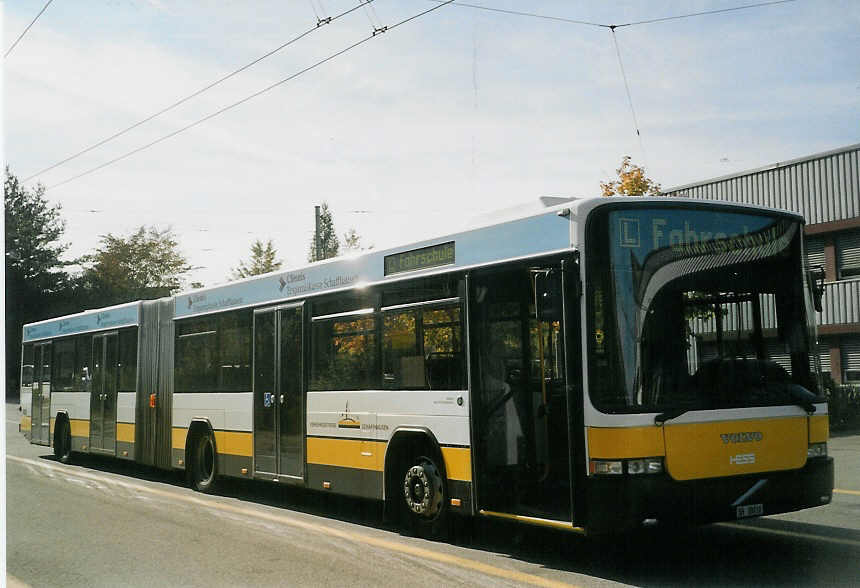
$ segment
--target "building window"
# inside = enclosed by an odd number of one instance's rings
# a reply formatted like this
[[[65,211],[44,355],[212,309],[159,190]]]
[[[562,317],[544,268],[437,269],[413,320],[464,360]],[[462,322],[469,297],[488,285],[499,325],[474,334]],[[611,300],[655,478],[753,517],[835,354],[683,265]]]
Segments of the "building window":
[[[860,277],[860,231],[848,231],[837,236],[836,242],[838,275],[840,279],[847,279]]]

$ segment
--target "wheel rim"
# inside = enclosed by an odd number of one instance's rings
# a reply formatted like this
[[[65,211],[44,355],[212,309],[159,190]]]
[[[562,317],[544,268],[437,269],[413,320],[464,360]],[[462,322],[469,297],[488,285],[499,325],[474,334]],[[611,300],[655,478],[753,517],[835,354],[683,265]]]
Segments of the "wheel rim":
[[[405,502],[410,512],[422,518],[429,519],[435,518],[440,513],[443,497],[443,482],[438,470],[431,460],[424,458],[416,464],[407,469],[404,479],[403,489]]]

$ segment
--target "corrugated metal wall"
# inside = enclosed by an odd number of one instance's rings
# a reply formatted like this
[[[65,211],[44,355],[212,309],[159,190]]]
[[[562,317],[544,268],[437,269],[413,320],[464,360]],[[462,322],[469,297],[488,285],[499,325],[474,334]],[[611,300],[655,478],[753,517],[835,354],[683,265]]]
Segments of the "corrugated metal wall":
[[[842,220],[860,216],[860,145],[853,145],[844,149],[801,160],[796,160],[772,167],[667,190],[666,195],[755,204],[794,211],[804,215],[808,224]]]
[[[825,291],[822,303],[823,311],[816,316],[818,325],[832,325],[860,323],[860,280],[847,280],[825,284]]]

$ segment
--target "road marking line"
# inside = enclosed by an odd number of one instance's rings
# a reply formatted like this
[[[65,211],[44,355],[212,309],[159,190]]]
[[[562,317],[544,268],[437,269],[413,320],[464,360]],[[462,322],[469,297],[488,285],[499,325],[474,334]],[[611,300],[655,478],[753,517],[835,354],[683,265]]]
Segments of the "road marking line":
[[[523,572],[501,568],[462,557],[438,552],[425,548],[397,543],[393,541],[360,533],[333,528],[311,522],[295,519],[285,515],[257,510],[225,503],[215,500],[210,501],[191,495],[181,494],[139,484],[135,484],[113,478],[75,470],[73,466],[59,466],[49,462],[41,462],[7,454],[7,460],[27,465],[31,464],[99,482],[105,482],[154,495],[203,507],[261,519],[331,536],[437,562],[456,566],[496,577],[537,586],[553,588],[571,588],[571,584]]]
[[[838,489],[834,488],[833,493],[843,494],[854,495],[860,496],[860,491],[854,490]]]
[[[743,525],[736,523],[729,522],[725,523],[717,523],[718,526],[730,527],[739,529],[755,531],[768,534],[792,537],[798,537],[807,539],[818,540],[825,542],[851,546],[860,547],[860,541],[806,533],[761,527],[750,525]]]
[[[25,583],[19,579],[7,573],[6,577],[7,585],[6,583],[7,588],[30,588],[30,585]]]

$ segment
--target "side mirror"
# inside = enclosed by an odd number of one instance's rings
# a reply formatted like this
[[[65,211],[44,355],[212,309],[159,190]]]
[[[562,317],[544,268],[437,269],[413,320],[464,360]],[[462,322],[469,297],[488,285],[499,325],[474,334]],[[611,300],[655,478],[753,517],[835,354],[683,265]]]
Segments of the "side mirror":
[[[823,267],[819,265],[810,269],[808,273],[811,284],[811,288],[813,297],[813,301],[814,307],[817,312],[822,312],[822,301],[824,293],[825,271]]]

